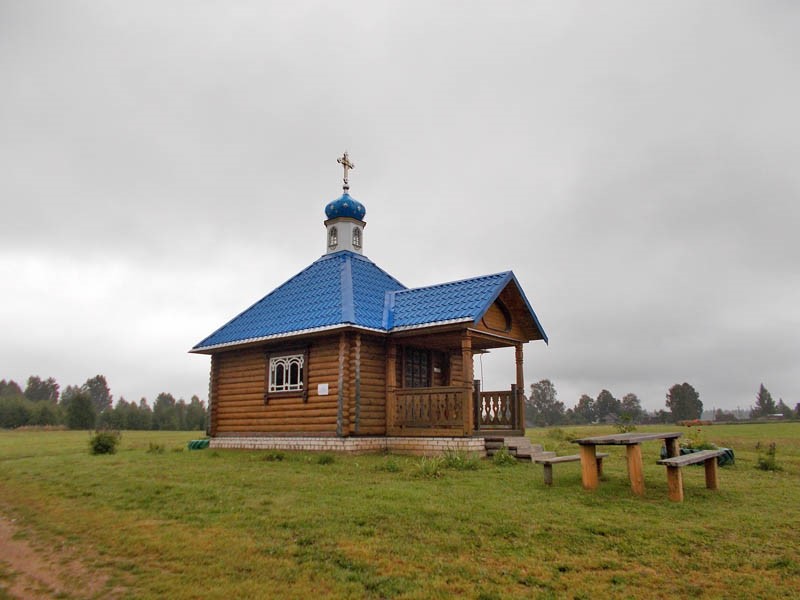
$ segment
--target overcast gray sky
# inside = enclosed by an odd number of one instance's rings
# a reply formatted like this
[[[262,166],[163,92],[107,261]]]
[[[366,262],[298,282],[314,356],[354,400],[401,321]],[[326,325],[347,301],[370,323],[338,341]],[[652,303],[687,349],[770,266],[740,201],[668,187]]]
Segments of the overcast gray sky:
[[[0,2],[0,197],[3,227],[0,237],[0,378],[55,377],[64,388],[102,372],[116,397],[153,399],[159,391],[207,397],[209,358],[186,353],[195,343],[325,252],[324,205],[341,193],[341,170],[335,159],[347,148],[355,164],[350,193],[366,205],[365,255],[410,287],[513,269],[552,341],[526,345],[526,381],[551,378],[567,406],[606,387],[617,397],[634,391],[648,409],[663,408],[667,387],[687,380],[696,387],[706,408],[749,407],[761,382],[792,406],[800,400],[800,282],[798,278],[800,207],[800,5],[793,2],[209,2]],[[482,361],[487,388],[505,387],[513,378],[513,353],[496,352]]]

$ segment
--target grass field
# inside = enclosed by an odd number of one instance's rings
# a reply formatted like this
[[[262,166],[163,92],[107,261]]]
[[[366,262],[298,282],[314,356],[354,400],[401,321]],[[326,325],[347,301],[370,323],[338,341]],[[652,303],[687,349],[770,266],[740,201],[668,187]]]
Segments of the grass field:
[[[477,470],[442,469],[439,477],[429,476],[436,468],[418,458],[380,455],[340,456],[320,460],[320,455],[264,452],[183,450],[192,433],[124,432],[117,455],[90,456],[85,432],[0,432],[0,512],[14,528],[14,534],[58,568],[77,556],[82,564],[60,597],[202,598],[303,598],[322,597],[383,598],[797,598],[800,578],[800,422],[756,425],[727,425],[702,428],[708,440],[735,449],[737,464],[720,470],[720,492],[705,490],[702,468],[684,468],[685,503],[668,502],[665,469],[655,464],[659,443],[644,443],[646,496],[634,497],[628,487],[623,448],[611,447],[600,489],[590,494],[581,488],[579,463],[555,465],[553,488],[544,487],[540,465],[501,466],[482,460]],[[571,435],[610,433],[612,428],[585,428],[528,431],[531,439],[561,453],[576,453]],[[779,472],[756,470],[759,444],[776,443]],[[18,573],[0,549],[0,598],[7,596]],[[94,575],[102,575],[100,589],[89,584]],[[165,447],[165,452],[148,452],[152,443]]]

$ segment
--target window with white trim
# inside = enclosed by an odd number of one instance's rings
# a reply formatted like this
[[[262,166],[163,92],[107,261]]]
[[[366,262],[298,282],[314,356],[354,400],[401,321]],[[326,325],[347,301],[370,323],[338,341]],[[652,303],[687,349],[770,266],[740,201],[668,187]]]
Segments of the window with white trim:
[[[302,391],[304,384],[304,353],[270,357],[269,370],[269,384],[268,391],[271,393],[277,392]]]

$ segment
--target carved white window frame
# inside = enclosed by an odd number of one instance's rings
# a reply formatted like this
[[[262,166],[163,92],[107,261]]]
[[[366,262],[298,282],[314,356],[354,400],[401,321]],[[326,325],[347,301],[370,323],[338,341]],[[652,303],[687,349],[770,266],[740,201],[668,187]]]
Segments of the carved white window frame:
[[[305,353],[302,353],[288,355],[270,356],[269,363],[269,374],[268,393],[295,392],[304,390]]]

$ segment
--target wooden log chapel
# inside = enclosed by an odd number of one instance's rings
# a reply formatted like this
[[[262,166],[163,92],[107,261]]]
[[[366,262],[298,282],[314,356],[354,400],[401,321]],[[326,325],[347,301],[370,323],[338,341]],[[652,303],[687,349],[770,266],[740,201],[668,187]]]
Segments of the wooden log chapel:
[[[448,447],[483,452],[483,437],[524,435],[523,387],[523,345],[531,340],[547,340],[547,336],[512,271],[418,288],[407,288],[363,255],[365,206],[349,195],[348,172],[353,166],[346,153],[338,161],[344,168],[343,195],[325,206],[327,253],[194,346],[190,352],[211,355],[209,398],[211,447],[355,450],[387,449],[420,453],[439,452]],[[473,375],[473,356],[500,347],[515,347],[516,379],[505,391],[483,391]]]

